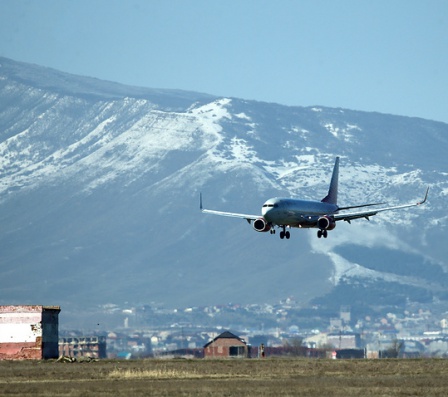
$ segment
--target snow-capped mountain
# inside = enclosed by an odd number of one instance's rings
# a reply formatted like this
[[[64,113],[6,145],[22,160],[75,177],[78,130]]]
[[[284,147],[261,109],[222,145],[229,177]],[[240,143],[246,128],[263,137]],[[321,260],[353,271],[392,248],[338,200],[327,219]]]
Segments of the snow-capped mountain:
[[[60,304],[64,302],[92,304],[126,301],[136,303],[161,302],[173,306],[201,305],[231,302],[273,302],[290,295],[303,302],[317,301],[349,305],[361,285],[379,293],[366,294],[364,304],[376,304],[379,296],[385,297],[380,304],[399,304],[407,300],[447,300],[448,265],[446,257],[448,174],[448,125],[440,122],[375,113],[319,107],[294,107],[180,91],[139,88],[72,75],[0,57],[0,233],[0,302]],[[370,202],[411,203],[422,199],[427,185],[431,187],[428,202],[424,206],[382,214],[370,219],[338,224],[327,239],[317,239],[314,230],[291,230],[291,240],[282,240],[267,233],[256,233],[245,221],[211,216],[199,212],[199,192],[207,208],[246,213],[259,213],[264,200],[278,195],[317,199],[325,197],[335,156],[340,155],[339,202],[341,206]]]

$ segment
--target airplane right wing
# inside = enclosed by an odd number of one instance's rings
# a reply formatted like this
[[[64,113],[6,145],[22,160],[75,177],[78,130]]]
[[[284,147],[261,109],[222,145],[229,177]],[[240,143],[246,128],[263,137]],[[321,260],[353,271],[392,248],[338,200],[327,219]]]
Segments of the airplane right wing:
[[[202,194],[200,194],[200,210],[204,213],[205,213],[222,216],[238,218],[242,219],[246,219],[249,223],[258,219],[261,218],[261,215],[253,215],[237,213],[227,212],[212,210],[204,209],[202,203]]]
[[[428,196],[429,188],[428,186],[425,196],[423,200],[413,204],[402,205],[382,208],[372,210],[368,211],[362,211],[343,214],[335,214],[333,217],[335,221],[343,220],[349,222],[349,224],[351,220],[362,218],[369,220],[369,217],[375,215],[380,212],[391,210],[401,209],[420,205],[425,203]]]

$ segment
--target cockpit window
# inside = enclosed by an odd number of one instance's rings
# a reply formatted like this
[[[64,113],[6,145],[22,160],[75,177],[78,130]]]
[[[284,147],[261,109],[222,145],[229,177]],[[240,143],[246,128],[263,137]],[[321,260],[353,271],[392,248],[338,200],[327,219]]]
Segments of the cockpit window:
[[[278,204],[264,204],[263,207],[268,207],[277,208],[278,206]]]

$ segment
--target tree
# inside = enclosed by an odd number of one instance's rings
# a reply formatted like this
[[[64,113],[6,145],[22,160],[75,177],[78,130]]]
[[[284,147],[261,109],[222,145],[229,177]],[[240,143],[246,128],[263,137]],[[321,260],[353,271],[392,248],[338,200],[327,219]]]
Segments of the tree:
[[[296,337],[289,340],[285,340],[283,345],[285,350],[288,355],[295,356],[305,356],[306,354],[306,349],[303,345],[302,347],[303,338],[299,337]]]

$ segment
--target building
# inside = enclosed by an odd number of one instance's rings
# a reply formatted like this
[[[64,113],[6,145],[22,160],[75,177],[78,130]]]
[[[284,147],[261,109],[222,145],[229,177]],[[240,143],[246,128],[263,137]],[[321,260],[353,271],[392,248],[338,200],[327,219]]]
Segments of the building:
[[[107,350],[107,358],[125,357],[134,358],[144,358],[152,356],[152,350],[151,335],[138,332],[135,332],[131,335],[115,332],[111,332],[106,336]]]
[[[336,333],[331,333],[327,335],[327,342],[335,348],[338,349],[356,349],[361,347],[361,339],[359,333],[341,332]]]
[[[351,310],[350,306],[341,306],[340,311],[340,318],[343,322],[345,324],[349,324],[351,321]]]
[[[71,337],[59,338],[59,353],[61,356],[78,357],[103,358],[107,358],[106,347],[106,336],[93,336],[91,337]]]
[[[0,306],[0,359],[49,359],[58,357],[58,317],[60,310],[60,306],[23,305],[18,306]]]
[[[228,331],[225,331],[204,346],[204,358],[245,358],[250,357],[250,349],[244,340],[235,335]]]

